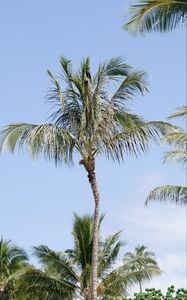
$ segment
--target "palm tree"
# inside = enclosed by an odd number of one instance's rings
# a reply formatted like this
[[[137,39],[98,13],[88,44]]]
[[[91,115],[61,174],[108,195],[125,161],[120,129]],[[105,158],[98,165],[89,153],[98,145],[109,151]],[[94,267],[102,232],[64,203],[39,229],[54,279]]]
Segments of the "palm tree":
[[[34,253],[42,266],[42,271],[40,270],[32,269],[26,272],[23,276],[22,286],[21,290],[25,292],[25,296],[29,299],[36,299],[37,296],[44,300],[49,299],[61,300],[62,299],[78,299],[91,300],[91,270],[92,258],[93,236],[93,226],[94,222],[93,217],[88,215],[80,217],[75,214],[74,217],[73,228],[74,248],[66,250],[65,252],[56,252],[43,245],[34,248]],[[120,250],[124,244],[124,242],[120,240],[120,231],[114,234],[109,236],[103,241],[100,236],[99,241],[98,272],[98,282],[97,291],[98,299],[108,300],[111,299],[117,299],[125,294],[126,294],[127,288],[139,282],[139,278],[145,279],[150,277],[149,272],[151,272],[148,268],[146,264],[142,266],[141,270],[131,270],[125,266],[116,267],[116,264]],[[103,217],[99,218],[101,224]]]
[[[150,139],[155,141],[163,135],[173,130],[172,125],[162,122],[146,122],[142,117],[131,114],[127,108],[128,105],[138,91],[142,94],[147,90],[147,84],[145,78],[145,73],[141,71],[133,71],[131,66],[127,65],[122,58],[114,58],[99,65],[98,69],[95,75],[91,75],[90,65],[90,61],[89,57],[83,60],[78,71],[74,71],[70,60],[62,56],[60,62],[62,69],[62,76],[56,79],[49,70],[48,73],[51,79],[53,85],[48,95],[48,100],[53,107],[54,111],[51,116],[51,122],[46,124],[38,125],[25,123],[9,124],[1,133],[1,139],[0,144],[2,148],[4,144],[13,153],[16,147],[21,148],[26,147],[32,157],[44,156],[47,160],[52,160],[58,165],[63,162],[67,164],[73,163],[75,153],[80,154],[80,163],[86,171],[93,194],[95,203],[93,239],[92,270],[92,300],[97,300],[97,274],[98,252],[98,233],[100,196],[96,176],[95,162],[98,155],[104,155],[109,159],[120,162],[124,159],[126,155],[133,155],[137,156],[148,149],[148,144]]]
[[[20,271],[24,271],[23,270],[27,264],[28,257],[27,256],[24,250],[11,243],[11,241],[3,240],[5,239],[1,238],[0,243],[0,300],[9,299],[14,299],[13,295],[15,291],[15,284],[17,280],[19,277]]]
[[[178,26],[183,24],[186,22],[187,14],[187,0],[139,0],[139,4],[131,5],[130,10],[130,20],[122,27],[128,30],[132,33],[144,33],[152,31],[157,31],[161,32],[174,30]]]
[[[147,251],[147,247],[143,246],[137,246],[135,249],[134,253],[128,252],[125,254],[123,262],[124,262],[124,266],[128,269],[133,272],[136,271],[140,271],[146,269],[147,269],[147,278],[141,277],[141,272],[139,277],[138,275],[137,277],[137,281],[139,282],[140,292],[142,292],[142,284],[145,280],[149,280],[153,277],[161,274],[161,271],[156,261],[155,255],[153,252]]]
[[[187,187],[185,186],[180,186],[167,185],[159,187],[158,187],[151,191],[146,200],[146,204],[147,204],[151,201],[157,200],[160,201],[170,201],[180,205],[186,205],[187,203]],[[170,133],[164,137],[164,142],[167,143],[174,148],[174,150],[167,152],[165,156],[165,161],[172,160],[174,160],[178,162],[186,165],[187,161],[187,133],[183,132],[178,132],[174,133]],[[187,115],[187,107],[185,106],[179,109],[176,113],[169,116],[169,119],[177,118],[180,117],[185,118]]]

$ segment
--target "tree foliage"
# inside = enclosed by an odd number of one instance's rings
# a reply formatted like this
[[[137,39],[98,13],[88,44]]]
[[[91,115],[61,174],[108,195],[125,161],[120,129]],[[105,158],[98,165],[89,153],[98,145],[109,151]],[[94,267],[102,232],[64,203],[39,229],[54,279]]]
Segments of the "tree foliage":
[[[73,230],[74,248],[61,252],[54,251],[44,245],[39,246],[34,248],[34,254],[38,259],[42,267],[40,270],[31,268],[24,273],[20,285],[21,292],[30,299],[37,299],[38,296],[44,299],[53,299],[57,300],[66,299],[82,299],[89,300],[91,295],[91,273],[92,251],[93,237],[92,233],[93,229],[93,217],[88,215],[81,217],[74,215]],[[99,243],[98,281],[97,293],[99,299],[116,299],[125,295],[128,289],[138,283],[140,278],[143,281],[150,279],[150,270],[147,264],[142,266],[141,270],[136,269],[132,270],[125,263],[117,267],[116,263],[118,260],[119,253],[125,243],[120,240],[120,232],[108,236],[104,241],[100,236]],[[155,272],[155,276],[159,274]]]
[[[5,240],[1,237],[0,244],[0,299],[3,299],[10,300],[14,299],[14,295],[16,290],[16,284],[21,274],[25,269],[28,264],[27,261],[28,261],[28,257],[25,251],[21,248],[15,245],[9,240]]]
[[[152,31],[156,32],[157,31],[162,32],[174,30],[177,26],[182,25],[186,23],[187,13],[187,0],[139,0],[139,3],[131,5],[129,10],[130,18],[124,26],[124,30],[125,29],[129,30],[132,34],[139,33],[143,34]]]
[[[82,61],[78,70],[74,71],[71,61],[64,57],[61,57],[60,61],[62,72],[61,77],[56,77],[48,70],[52,85],[47,96],[47,100],[52,107],[52,111],[49,123],[39,125],[35,124],[23,123],[11,124],[7,126],[1,131],[0,148],[4,147],[13,152],[16,148],[26,148],[33,159],[43,155],[47,160],[52,160],[57,164],[64,162],[69,164],[73,163],[75,151],[79,153],[85,164],[98,155],[104,155],[108,158],[119,161],[124,159],[126,155],[133,155],[137,156],[148,149],[148,144],[150,139],[155,140],[164,135],[170,132],[176,131],[170,123],[156,121],[152,122],[147,122],[141,117],[129,112],[129,105],[138,93],[143,94],[147,91],[147,85],[146,74],[141,71],[136,71],[121,58],[114,58],[99,65],[98,69],[95,75],[91,74],[90,60],[88,56]]]
[[[156,255],[152,252],[147,250],[147,249],[148,248],[143,245],[141,246],[137,246],[135,249],[134,253],[131,252],[127,252],[124,257],[123,261],[125,268],[132,272],[135,271],[147,270],[147,278],[136,277],[138,282],[140,287],[140,291],[142,291],[142,285],[146,280],[150,280],[152,277],[156,276],[161,275],[161,271],[158,265],[155,256]]]
[[[163,294],[161,290],[157,290],[153,288],[149,289],[146,289],[145,292],[139,293],[135,293],[133,297],[127,297],[122,299],[125,300],[186,300],[187,298],[187,290],[183,288],[175,289],[174,285],[173,287],[172,285],[171,288],[170,286],[165,294]]]

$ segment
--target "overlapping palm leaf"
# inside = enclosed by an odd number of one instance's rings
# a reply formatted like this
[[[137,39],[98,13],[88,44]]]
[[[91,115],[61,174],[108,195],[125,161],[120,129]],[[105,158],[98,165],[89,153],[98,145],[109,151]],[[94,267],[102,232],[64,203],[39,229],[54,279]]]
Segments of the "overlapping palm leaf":
[[[141,0],[136,4],[131,5],[129,11],[130,15],[130,19],[123,27],[128,30],[132,33],[146,33],[152,31],[158,31],[162,32],[167,31],[174,30],[177,26],[185,24],[187,16],[187,0]]]

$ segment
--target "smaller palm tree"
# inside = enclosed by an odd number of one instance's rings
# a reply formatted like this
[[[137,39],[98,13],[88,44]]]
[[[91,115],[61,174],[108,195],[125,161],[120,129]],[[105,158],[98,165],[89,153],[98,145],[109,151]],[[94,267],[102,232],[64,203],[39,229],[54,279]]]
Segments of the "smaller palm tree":
[[[93,236],[93,226],[94,222],[93,217],[89,216],[80,217],[75,214],[73,225],[74,248],[66,250],[65,252],[56,252],[43,245],[34,248],[34,253],[39,260],[42,266],[42,270],[33,269],[27,270],[22,277],[22,281],[20,285],[20,290],[24,291],[25,299],[34,300],[38,299],[51,300],[60,300],[65,299],[69,300],[78,299],[91,300],[91,266],[92,258]],[[139,278],[145,279],[149,277],[149,270],[146,266],[139,270],[130,270],[126,265],[117,267],[118,255],[124,244],[120,239],[120,232],[107,237],[104,241],[99,238],[98,280],[97,295],[97,299],[107,300],[112,299],[119,299],[126,294],[128,288],[139,282]],[[101,224],[103,217],[100,217],[100,224]]]
[[[5,300],[14,299],[13,295],[14,295],[16,289],[15,285],[21,271],[26,267],[28,258],[27,255],[24,250],[20,248],[15,245],[10,241],[5,240],[1,237],[0,244],[0,300]]]
[[[130,6],[130,19],[123,27],[128,30],[132,33],[144,33],[152,31],[159,31],[161,32],[174,30],[178,25],[186,23],[187,13],[187,0],[139,0],[139,3]]]
[[[182,186],[167,185],[159,187],[158,187],[151,191],[148,196],[146,200],[146,204],[147,204],[151,201],[170,201],[180,205],[186,205],[187,203],[187,186]],[[165,157],[165,161],[174,160],[185,165],[187,164],[187,134],[183,130],[182,132],[178,132],[172,133],[169,134],[164,137],[164,142],[169,144],[174,149],[166,153]],[[169,119],[178,118],[178,117],[182,118],[186,118],[187,114],[187,107],[185,106],[180,108],[177,112],[169,116]]]
[[[125,254],[123,262],[126,269],[132,272],[136,271],[140,272],[137,276],[137,280],[139,284],[140,290],[141,293],[142,291],[142,283],[153,278],[153,277],[161,274],[161,271],[156,261],[155,255],[154,253],[147,250],[147,247],[143,246],[137,246],[135,249],[134,253],[128,252]],[[141,270],[145,270],[143,271],[146,272],[146,276],[141,276]]]

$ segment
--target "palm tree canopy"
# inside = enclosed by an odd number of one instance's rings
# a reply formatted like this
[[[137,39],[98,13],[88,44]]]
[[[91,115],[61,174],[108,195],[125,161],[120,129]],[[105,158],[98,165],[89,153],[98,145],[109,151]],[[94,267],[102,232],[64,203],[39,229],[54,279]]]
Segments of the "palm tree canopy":
[[[170,31],[174,29],[178,26],[186,22],[187,12],[187,0],[139,0],[138,4],[131,5],[129,12],[130,14],[130,19],[123,27],[128,30],[132,33],[146,33],[152,31],[160,31],[158,32]]]
[[[3,290],[3,294],[6,295],[6,299],[10,299],[10,294],[14,292],[15,291],[14,286],[15,282],[18,277],[20,271],[24,269],[27,265],[28,257],[26,253],[23,249],[18,247],[11,242],[10,240],[8,241],[1,238],[0,243],[0,283],[1,293]]]
[[[52,82],[52,87],[49,92],[47,97],[48,101],[52,106],[53,111],[50,117],[51,122],[45,124],[39,125],[24,123],[11,124],[1,131],[0,148],[6,147],[13,153],[16,147],[25,147],[34,158],[41,155],[50,160],[54,160],[56,164],[63,162],[69,163],[73,163],[73,154],[77,151],[81,156],[85,167],[97,154],[105,154],[107,158],[119,161],[124,159],[124,154],[138,155],[148,149],[149,139],[157,140],[161,136],[175,130],[171,124],[163,122],[146,122],[142,117],[129,113],[128,106],[137,93],[143,94],[147,89],[147,84],[145,72],[140,71],[134,71],[131,66],[126,64],[122,58],[114,58],[99,65],[98,69],[95,75],[91,74],[89,57],[85,58],[81,63],[80,68],[74,72],[71,61],[63,56],[60,61],[62,74],[56,79],[49,70],[48,73]]]
[[[143,282],[151,279],[152,277],[157,276],[161,274],[161,271],[158,265],[155,256],[156,255],[152,252],[147,250],[147,249],[148,248],[143,245],[141,246],[137,246],[135,249],[134,253],[130,252],[127,252],[124,256],[123,263],[124,261],[124,267],[128,270],[133,272],[135,271],[139,271],[143,270],[147,271],[146,274],[148,276],[141,276],[141,273],[137,275],[137,279],[139,282]]]
[[[37,296],[43,297],[45,299],[53,299],[57,300],[66,299],[75,299],[78,297],[85,299],[90,299],[90,289],[92,253],[91,249],[93,241],[93,217],[88,215],[81,217],[75,214],[74,217],[73,228],[74,248],[66,250],[65,252],[56,252],[43,245],[34,248],[34,252],[42,266],[42,270],[31,269],[26,271],[22,278],[21,289],[25,291],[25,296],[29,295],[31,300]],[[120,240],[120,232],[118,232],[108,237],[105,240],[99,239],[99,254],[98,277],[99,281],[97,291],[99,297],[107,299],[124,295],[128,287],[135,284],[140,276],[145,279],[148,275],[148,268],[142,268],[142,270],[130,270],[122,266],[116,268],[116,264],[119,252],[124,244],[124,242]],[[102,223],[103,215],[100,220]]]

